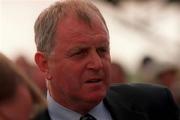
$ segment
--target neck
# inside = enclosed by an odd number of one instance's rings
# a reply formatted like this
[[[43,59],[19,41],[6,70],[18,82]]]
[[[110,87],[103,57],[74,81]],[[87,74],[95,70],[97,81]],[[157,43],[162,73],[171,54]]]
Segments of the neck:
[[[71,110],[81,114],[83,115],[87,113],[96,106],[99,102],[93,102],[89,103],[91,102],[86,102],[78,100],[74,101],[67,100],[66,95],[62,96],[64,97],[56,97],[59,96],[59,95],[54,94],[51,89],[51,92],[49,89],[49,93],[52,98],[59,104]]]

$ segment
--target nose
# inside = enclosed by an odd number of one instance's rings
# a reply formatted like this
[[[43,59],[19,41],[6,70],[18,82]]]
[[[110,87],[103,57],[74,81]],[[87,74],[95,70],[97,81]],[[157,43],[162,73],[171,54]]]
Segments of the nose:
[[[89,59],[88,57],[89,61],[87,66],[88,68],[89,69],[94,70],[98,70],[102,69],[103,65],[103,61],[102,63],[103,60],[102,59],[96,51],[92,51],[94,52],[91,52]]]

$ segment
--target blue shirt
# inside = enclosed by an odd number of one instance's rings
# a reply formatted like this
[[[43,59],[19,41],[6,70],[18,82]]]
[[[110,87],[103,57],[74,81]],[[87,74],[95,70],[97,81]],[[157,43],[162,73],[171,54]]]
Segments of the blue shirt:
[[[48,92],[47,97],[48,105],[48,109],[51,120],[79,120],[81,116],[81,114],[71,110],[61,105],[54,100],[49,94]],[[112,118],[109,112],[103,103],[104,102],[101,102],[91,110],[88,113],[95,117],[98,120],[112,120]]]

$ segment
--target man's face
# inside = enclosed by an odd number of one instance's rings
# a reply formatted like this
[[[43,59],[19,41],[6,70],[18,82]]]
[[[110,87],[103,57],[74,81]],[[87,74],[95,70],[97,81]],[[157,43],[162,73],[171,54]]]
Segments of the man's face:
[[[55,35],[55,46],[48,60],[48,65],[49,73],[53,79],[50,80],[52,91],[52,95],[53,93],[56,100],[61,101],[61,104],[77,103],[97,103],[103,99],[109,86],[110,76],[110,64],[109,41],[109,37],[108,32],[105,26],[102,22],[99,17],[94,17],[93,20],[92,27],[90,27],[86,24],[80,20],[75,17],[69,17],[65,19],[60,23],[58,23]]]

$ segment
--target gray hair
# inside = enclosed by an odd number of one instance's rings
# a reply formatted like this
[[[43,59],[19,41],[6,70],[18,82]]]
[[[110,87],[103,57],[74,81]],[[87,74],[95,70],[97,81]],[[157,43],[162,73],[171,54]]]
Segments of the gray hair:
[[[52,5],[48,8],[46,9],[40,14],[35,23],[34,29],[35,33],[35,41],[37,48],[37,50],[43,52],[49,55],[54,47],[55,42],[54,37],[54,35],[56,31],[56,26],[59,21],[61,22],[63,18],[65,18],[68,14],[69,12],[74,13],[76,14],[78,18],[82,20],[90,26],[91,26],[91,19],[92,19],[90,14],[94,13],[98,15],[96,16],[99,16],[108,31],[108,29],[106,23],[102,15],[96,6],[91,3],[90,1],[86,0],[62,0],[64,1],[59,1]]]

